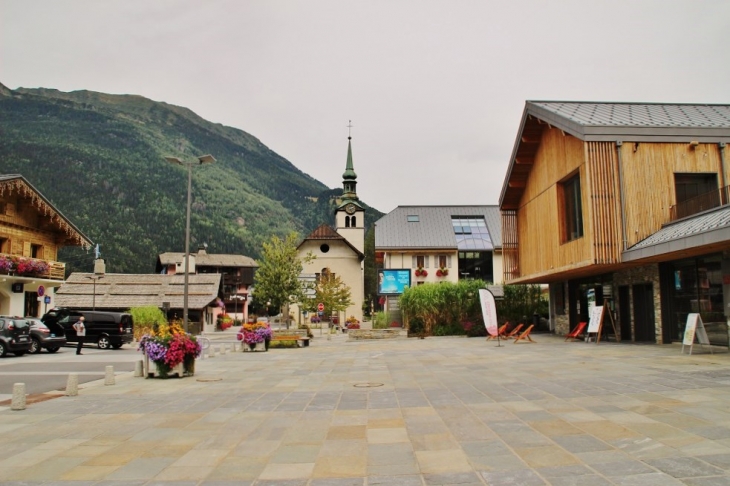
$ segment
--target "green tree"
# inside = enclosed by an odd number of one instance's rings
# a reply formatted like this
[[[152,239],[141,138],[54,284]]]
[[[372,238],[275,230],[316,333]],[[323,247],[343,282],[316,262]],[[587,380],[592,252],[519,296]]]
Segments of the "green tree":
[[[370,303],[377,299],[377,276],[375,260],[375,236],[374,225],[366,233],[364,244],[364,252],[365,256],[364,265],[364,279],[365,299],[363,303],[365,314],[370,314]]]
[[[299,277],[303,269],[303,262],[309,262],[315,258],[311,253],[302,258],[298,256],[297,246],[298,236],[296,232],[292,232],[284,240],[275,235],[268,242],[264,242],[262,256],[255,278],[253,297],[259,304],[268,302],[281,312],[284,305],[303,301],[305,297],[303,288]]]
[[[344,312],[349,307],[353,305],[350,288],[345,284],[338,275],[331,275],[325,274],[320,276],[314,287],[315,293],[314,297],[305,299],[301,301],[301,308],[310,312],[317,312],[317,303],[323,303],[326,315],[330,315],[337,312]]]

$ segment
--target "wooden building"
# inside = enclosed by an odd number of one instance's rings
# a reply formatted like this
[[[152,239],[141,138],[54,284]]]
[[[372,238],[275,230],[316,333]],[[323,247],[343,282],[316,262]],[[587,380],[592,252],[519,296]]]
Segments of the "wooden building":
[[[0,175],[0,315],[40,316],[46,308],[54,305],[54,289],[62,285],[65,277],[65,264],[58,261],[58,250],[65,246],[80,246],[88,248],[93,244],[90,240],[21,175]]]
[[[714,344],[728,344],[726,317],[730,296],[730,212],[728,188],[729,174],[726,145],[730,138],[730,105],[560,102],[527,101],[500,198],[505,283],[550,283],[551,324],[557,333],[565,333],[587,319],[590,306],[606,303],[616,317],[622,341],[668,343],[681,339],[688,312],[700,312]]]

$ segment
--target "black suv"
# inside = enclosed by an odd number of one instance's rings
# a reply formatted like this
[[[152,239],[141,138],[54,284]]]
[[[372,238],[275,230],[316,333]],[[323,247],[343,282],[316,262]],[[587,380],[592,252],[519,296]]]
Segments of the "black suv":
[[[30,326],[29,322],[25,318],[0,317],[0,357],[4,357],[8,351],[12,352],[17,356],[21,356],[27,353],[31,349]]]
[[[30,325],[31,346],[30,353],[40,353],[42,349],[46,349],[50,353],[55,353],[66,343],[66,339],[62,325],[48,323],[49,325],[44,324],[39,318],[28,317],[26,318]]]
[[[133,319],[130,314],[121,312],[74,310],[66,308],[54,308],[46,313],[41,319],[50,329],[57,324],[63,328],[67,342],[72,343],[78,342],[78,338],[72,326],[82,315],[85,319],[86,336],[83,343],[89,344],[96,343],[100,349],[121,348],[123,344],[127,344],[133,342]]]

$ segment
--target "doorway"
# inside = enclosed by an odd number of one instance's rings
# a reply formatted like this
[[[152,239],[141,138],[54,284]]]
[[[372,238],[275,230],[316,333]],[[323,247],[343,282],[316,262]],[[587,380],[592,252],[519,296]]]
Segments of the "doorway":
[[[619,309],[620,331],[622,341],[632,341],[631,319],[630,296],[630,290],[629,286],[619,286],[618,291],[619,303],[618,301]]]
[[[635,335],[635,342],[656,342],[653,289],[653,284],[649,283],[632,285]]]
[[[24,316],[31,317],[38,317],[39,303],[38,301],[39,299],[37,292],[33,291],[32,292],[26,291],[24,297]]]

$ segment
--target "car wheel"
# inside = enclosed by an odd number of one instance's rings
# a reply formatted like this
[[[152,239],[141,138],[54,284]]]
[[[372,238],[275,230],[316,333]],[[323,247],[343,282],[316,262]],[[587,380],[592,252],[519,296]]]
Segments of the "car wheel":
[[[121,348],[122,346],[122,344],[113,344],[112,347],[113,349],[117,350]]]
[[[29,351],[30,353],[35,354],[40,353],[42,349],[39,340],[35,338],[31,338],[31,347]]]
[[[15,350],[14,355],[19,357],[25,355],[26,353],[26,351],[16,351]]]
[[[101,336],[98,341],[98,348],[104,350],[109,348],[111,344],[110,343],[108,336]]]
[[[50,347],[46,350],[50,353],[56,353],[59,349],[59,347]]]
[[[0,342],[0,357],[5,357],[7,353],[7,349],[5,343],[1,341]]]

